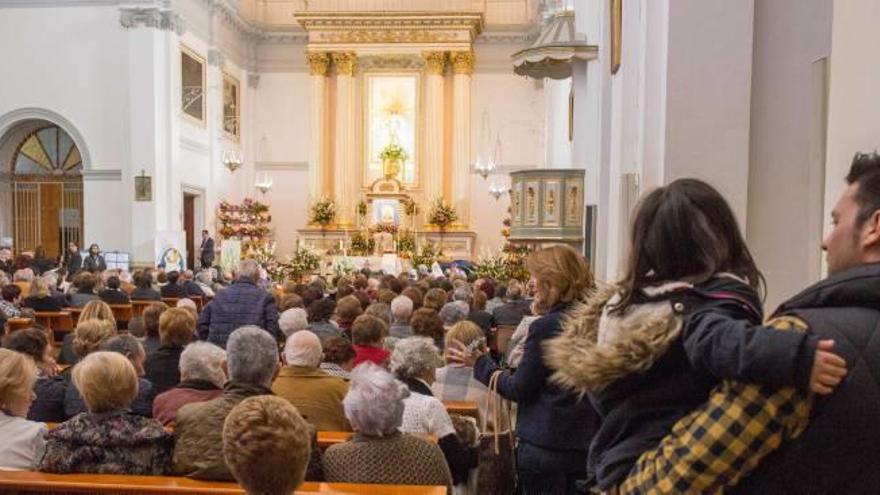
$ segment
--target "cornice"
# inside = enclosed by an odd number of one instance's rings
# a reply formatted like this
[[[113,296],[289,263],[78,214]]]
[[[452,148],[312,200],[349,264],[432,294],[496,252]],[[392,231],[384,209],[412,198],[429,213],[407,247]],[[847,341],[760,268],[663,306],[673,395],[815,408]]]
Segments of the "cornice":
[[[158,7],[119,7],[119,21],[121,26],[127,29],[130,29],[142,27],[173,31],[180,35],[185,32],[185,22],[181,16],[171,10],[165,9]]]
[[[327,45],[353,45],[399,43],[421,44],[470,43],[482,32],[484,25],[483,14],[478,12],[464,13],[424,12],[314,12],[300,12],[293,17],[309,34],[309,44],[314,46]]]

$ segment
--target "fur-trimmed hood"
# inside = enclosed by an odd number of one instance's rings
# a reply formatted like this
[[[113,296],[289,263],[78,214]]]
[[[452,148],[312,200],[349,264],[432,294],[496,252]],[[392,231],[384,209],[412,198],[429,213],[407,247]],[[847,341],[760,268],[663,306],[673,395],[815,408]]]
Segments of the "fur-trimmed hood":
[[[606,310],[607,304],[618,295],[618,288],[613,287],[603,290],[596,290],[568,310],[562,322],[562,334],[544,344],[547,365],[554,370],[551,380],[560,386],[583,393],[601,391],[612,383],[628,375],[646,371],[667,351],[671,342],[680,336],[682,325],[681,315],[676,313],[668,300],[646,303],[629,307],[624,315],[611,315]]]

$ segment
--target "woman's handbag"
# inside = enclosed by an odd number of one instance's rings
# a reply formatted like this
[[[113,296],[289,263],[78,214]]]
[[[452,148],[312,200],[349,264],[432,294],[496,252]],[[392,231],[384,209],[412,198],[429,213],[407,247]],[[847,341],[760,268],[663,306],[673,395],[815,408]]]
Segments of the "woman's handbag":
[[[486,395],[487,407],[487,413],[481,420],[481,434],[479,442],[479,466],[477,484],[477,492],[481,495],[509,495],[514,493],[516,481],[515,472],[515,445],[511,420],[510,402],[499,395],[498,390],[498,383],[502,371],[497,371],[490,377],[489,390]],[[492,415],[494,428],[492,432],[488,432],[487,427],[488,415]]]

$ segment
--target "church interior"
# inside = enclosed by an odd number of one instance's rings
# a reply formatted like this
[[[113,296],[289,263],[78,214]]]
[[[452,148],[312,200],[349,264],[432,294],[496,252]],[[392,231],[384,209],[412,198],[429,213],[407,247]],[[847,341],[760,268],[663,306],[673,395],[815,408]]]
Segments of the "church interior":
[[[20,301],[11,295],[6,334],[44,322],[61,369],[66,334],[70,353],[84,320],[66,289],[77,271],[96,273],[89,292],[127,285],[156,291],[173,304],[192,295],[166,295],[164,284],[205,282],[212,292],[196,295],[191,335],[231,351],[234,337],[216,337],[220,295],[256,260],[258,285],[273,296],[274,326],[285,320],[282,299],[298,285],[301,312],[328,351],[308,290],[335,302],[324,322],[352,339],[340,295],[351,288],[388,307],[385,336],[396,327],[395,276],[413,288],[428,279],[416,305],[429,305],[426,293],[459,276],[493,302],[481,280],[527,292],[537,284],[533,255],[563,245],[581,258],[593,287],[606,288],[641,275],[631,270],[639,255],[637,215],[648,193],[682,179],[699,179],[721,194],[764,281],[764,317],[795,294],[835,272],[823,251],[836,226],[838,198],[848,190],[847,174],[857,153],[875,153],[880,143],[880,68],[870,61],[880,43],[877,0],[0,0],[0,188],[0,251],[9,267],[7,284],[21,287]],[[114,483],[155,493],[242,493],[236,484],[202,485],[185,477],[156,481],[44,478],[37,468],[19,476],[0,473],[0,492],[83,489],[109,494]],[[38,289],[15,270],[42,259],[63,269],[54,288],[68,299],[53,313],[18,316],[17,307]],[[298,493],[447,493],[446,483],[355,485],[314,484],[309,471]],[[502,324],[492,312],[483,336],[494,358],[521,320]],[[460,479],[451,460],[449,493],[514,493]],[[112,307],[117,322],[149,319],[130,291],[131,302]],[[599,485],[581,493],[677,493],[611,486],[589,468]],[[517,471],[517,493],[574,493],[572,486],[528,492],[528,473]],[[278,330],[279,359],[289,367],[288,350],[295,338]],[[446,362],[452,325],[444,325],[435,341]],[[516,440],[529,446],[528,428],[516,428]],[[458,300],[458,284],[448,285],[448,305]],[[483,404],[462,414],[481,420]],[[391,370],[399,348],[388,348]],[[259,305],[244,296],[232,304]],[[503,395],[504,377],[491,390]],[[149,376],[151,351],[143,342]],[[99,252],[102,266],[89,268]],[[325,475],[336,469],[324,459]]]

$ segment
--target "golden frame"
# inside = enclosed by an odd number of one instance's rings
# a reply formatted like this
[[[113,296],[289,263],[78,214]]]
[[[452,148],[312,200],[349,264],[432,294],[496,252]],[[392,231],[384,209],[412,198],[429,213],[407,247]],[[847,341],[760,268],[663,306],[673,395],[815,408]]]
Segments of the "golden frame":
[[[411,70],[389,69],[377,69],[363,72],[361,79],[361,130],[363,181],[362,187],[368,189],[373,185],[367,173],[367,166],[369,162],[369,131],[368,114],[371,103],[370,98],[369,79],[373,77],[398,77],[415,78],[415,103],[414,107],[415,117],[415,147],[413,159],[415,179],[411,184],[401,183],[401,190],[419,190],[421,182],[421,172],[420,157],[422,152],[421,147],[423,139],[421,139],[424,128],[423,117],[422,87],[423,79],[421,70],[415,69]]]
[[[180,78],[180,113],[185,120],[197,125],[204,128],[206,124],[207,111],[206,86],[206,62],[205,58],[201,56],[193,49],[184,44],[180,44],[180,60],[179,65],[181,69]],[[201,93],[202,105],[201,118],[192,115],[185,110],[183,104],[183,89],[184,85],[182,68],[184,54],[197,62],[201,65],[201,85],[202,95]]]
[[[221,106],[222,116],[221,127],[225,135],[236,142],[240,141],[241,133],[241,88],[239,79],[224,71],[223,74],[223,90],[221,93]],[[232,85],[235,89],[235,132],[230,132],[227,130],[226,95],[226,84]]]

